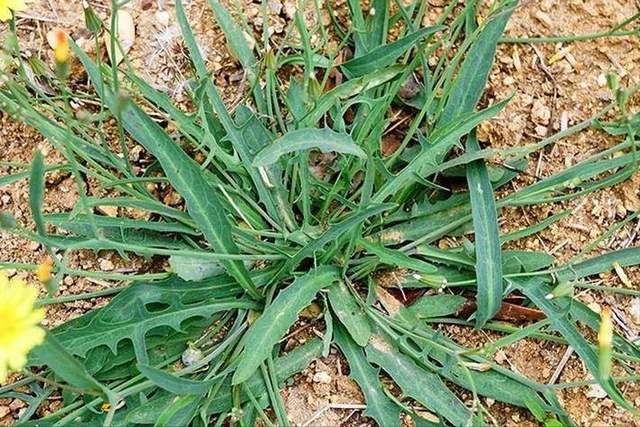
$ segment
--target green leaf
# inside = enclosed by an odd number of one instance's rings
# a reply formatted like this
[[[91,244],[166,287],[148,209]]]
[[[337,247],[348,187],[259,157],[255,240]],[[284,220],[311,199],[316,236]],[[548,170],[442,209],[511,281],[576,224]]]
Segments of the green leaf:
[[[402,390],[405,396],[412,398],[456,426],[466,426],[470,420],[472,414],[456,396],[456,395],[447,388],[438,375],[427,371],[419,366],[410,358],[404,355],[387,340],[380,335],[375,334],[366,348],[367,359],[380,367],[391,376],[394,381]]]
[[[329,128],[315,129],[317,128],[305,128],[291,131],[279,138],[272,144],[265,147],[257,154],[253,161],[254,167],[262,167],[270,165],[277,162],[284,155],[294,152],[305,151],[311,149],[318,149],[323,152],[335,152],[354,155],[363,158],[367,157],[366,153],[358,146],[348,134],[334,131]]]
[[[433,26],[420,29],[390,44],[378,46],[364,55],[350,60],[342,64],[341,67],[350,78],[363,76],[369,73],[377,71],[394,63],[399,57],[416,43],[429,35],[439,31],[445,28],[444,26]]]
[[[44,342],[32,350],[32,355],[39,359],[40,363],[48,365],[56,374],[70,385],[91,394],[101,394],[111,397],[111,391],[92,377],[80,363],[68,352],[60,341],[52,333],[47,333]]]
[[[322,342],[315,338],[307,343],[296,348],[285,355],[278,357],[274,362],[277,381],[281,383],[288,378],[304,369],[313,360],[321,356],[322,348]],[[137,424],[153,424],[158,419],[158,415],[174,401],[175,395],[162,395],[151,400],[145,404],[131,411],[126,417],[126,422]],[[231,381],[225,380],[206,410],[207,414],[218,414],[228,411],[234,406]],[[257,371],[245,384],[257,399],[268,394],[262,374]],[[249,401],[248,396],[241,391],[240,398],[240,404]]]
[[[185,282],[173,277],[161,282],[151,284],[141,283],[129,287],[112,299],[107,306],[70,321],[51,331],[60,343],[74,355],[85,357],[90,350],[102,346],[108,347],[113,354],[117,354],[119,343],[125,340],[132,341],[138,363],[148,364],[147,345],[146,338],[149,332],[159,327],[169,327],[180,332],[185,320],[200,317],[209,318],[213,313],[236,309],[257,309],[260,305],[249,300],[236,298],[240,289],[232,278],[225,276],[219,276],[205,282]],[[40,359],[34,358],[30,363],[38,364]]]
[[[228,11],[216,0],[209,0],[209,3],[214,13],[216,20],[223,31],[230,48],[234,55],[240,62],[243,68],[252,73],[257,61],[249,45],[242,29],[233,19]]]
[[[510,5],[499,10],[496,15],[489,18],[484,25],[479,35],[467,53],[454,82],[452,84],[452,89],[439,119],[439,123],[446,124],[451,123],[474,109],[485,89],[487,79],[494,60],[498,40],[501,36],[514,8]]]
[[[81,214],[75,215],[69,213],[45,214],[44,217],[45,222],[75,233],[86,235],[92,223],[99,228],[112,229],[122,234],[128,230],[148,230],[165,233],[181,233],[191,235],[200,235],[190,227],[177,222],[137,220],[124,217],[110,217],[106,216]]]
[[[169,262],[172,271],[182,279],[188,281],[200,281],[223,273],[224,269],[221,263],[215,260],[205,260],[194,258],[190,256],[173,255],[169,258]]]
[[[368,342],[371,332],[371,326],[364,310],[358,303],[355,296],[349,290],[347,286],[344,282],[340,282],[328,288],[328,295],[332,310],[357,344],[364,347]]]
[[[612,251],[602,255],[596,256],[585,261],[575,263],[571,263],[562,267],[557,273],[558,281],[571,281],[613,270],[613,263],[616,262],[622,267],[632,266],[640,264],[640,248],[626,248],[620,250]]]
[[[230,222],[227,218],[217,192],[204,177],[199,165],[192,159],[143,111],[131,101],[123,103],[111,93],[108,87],[104,86],[104,93],[100,95],[111,110],[119,109],[123,126],[135,139],[157,158],[174,188],[184,198],[190,215],[197,224],[208,241],[218,253],[237,254],[239,250],[232,238]],[[251,280],[247,270],[242,262],[233,260],[222,261],[226,269],[253,298],[262,299],[261,295]],[[99,92],[99,85],[94,82],[101,82],[101,76],[95,65],[89,58],[76,44],[72,43],[74,52],[82,62]]]
[[[44,180],[44,173],[45,171],[44,158],[42,154],[39,150],[35,152],[31,168],[29,190],[29,195],[30,207],[37,231],[41,235],[46,235],[46,230],[45,223],[43,217],[43,200],[45,187]]]
[[[2,211],[0,211],[0,229],[11,230],[15,229],[17,226],[17,222],[15,218],[12,214]]]
[[[484,161],[479,160],[467,165],[467,179],[469,188],[475,237],[475,244],[477,287],[477,299],[476,328],[479,329],[496,314],[501,305],[503,289],[502,280],[502,258],[496,207],[492,187]],[[467,140],[467,152],[474,152],[480,149],[474,133],[471,133]]]
[[[505,99],[484,110],[463,116],[458,121],[439,128],[434,131],[428,145],[423,146],[421,152],[399,173],[385,183],[372,200],[376,202],[382,202],[390,196],[399,192],[408,184],[416,180],[415,176],[424,177],[437,172],[441,169],[441,159],[458,143],[460,138],[467,134],[480,123],[492,117],[504,108],[510,99]]]
[[[215,382],[215,380],[203,381],[197,381],[179,377],[168,372],[145,364],[137,363],[138,371],[157,386],[174,394],[179,395],[201,395],[207,393]]]
[[[468,298],[458,295],[442,295],[428,295],[420,298],[408,307],[408,308],[418,319],[442,317],[455,314]]]
[[[397,66],[392,66],[356,79],[351,79],[339,85],[321,96],[317,101],[313,109],[304,120],[303,122],[314,126],[338,101],[350,98],[353,96],[377,87],[393,79],[403,71],[404,67],[399,65]]]
[[[191,425],[191,421],[196,414],[200,406],[202,400],[202,396],[188,395],[186,396],[182,396],[176,399],[167,407],[161,412],[154,426],[155,427],[161,427],[184,426]]]
[[[374,419],[379,426],[401,426],[399,406],[392,401],[384,392],[384,388],[379,379],[379,370],[374,368],[368,363],[362,350],[350,337],[343,327],[337,326],[335,330],[335,336],[336,342],[348,362],[350,372],[349,376],[353,378],[358,384],[364,395],[367,406],[364,414]]]
[[[338,270],[331,267],[321,267],[298,278],[278,295],[257,320],[252,325],[244,337],[244,348],[237,368],[233,378],[233,384],[239,384],[245,381],[257,370],[260,365],[269,355],[274,347],[286,333],[290,326],[294,324],[300,311],[309,305],[320,289],[327,287],[338,279]]]
[[[379,245],[368,242],[365,240],[360,240],[359,244],[365,248],[367,252],[376,255],[382,263],[402,268],[410,269],[425,274],[434,274],[438,271],[437,267],[419,259],[410,257],[399,250],[392,249]]]
[[[502,266],[504,274],[508,274],[537,271],[551,266],[555,261],[554,257],[544,252],[538,251],[510,250],[504,250],[502,256],[503,266]]]

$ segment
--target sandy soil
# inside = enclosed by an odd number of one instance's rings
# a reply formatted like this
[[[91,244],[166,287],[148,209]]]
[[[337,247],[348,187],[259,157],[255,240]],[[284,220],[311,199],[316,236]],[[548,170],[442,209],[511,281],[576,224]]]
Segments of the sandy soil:
[[[622,37],[568,44],[530,45],[501,45],[484,102],[490,103],[515,93],[510,104],[498,117],[483,125],[479,135],[482,141],[495,147],[516,146],[538,141],[548,135],[591,116],[612,100],[603,79],[607,72],[614,71],[622,76],[622,84],[629,86],[640,82],[640,42],[638,38]],[[640,173],[630,181],[569,203],[508,210],[503,215],[503,230],[515,230],[568,208],[573,210],[571,215],[548,229],[519,243],[518,247],[551,252],[561,261],[566,261],[613,224],[640,208]],[[318,361],[293,379],[282,393],[292,422],[299,425],[313,419],[312,425],[361,425],[370,421],[361,414],[362,396],[355,383],[347,377],[348,367],[334,348],[329,357]],[[170,0],[132,0],[130,10],[136,23],[137,36],[130,54],[133,64],[149,82],[181,101],[188,68]],[[605,30],[637,11],[634,0],[524,0],[507,28],[508,36],[528,36],[585,33]],[[225,46],[223,37],[204,0],[192,0],[186,7],[211,69],[228,102],[234,104],[242,95],[242,71]],[[18,23],[25,45],[36,53],[45,47],[44,36],[54,23],[69,30],[75,39],[84,38],[81,2],[73,0],[40,0]],[[532,159],[528,168],[529,176],[514,182],[515,188],[553,173],[613,144],[615,140],[594,131],[586,131],[562,141]],[[497,361],[537,381],[548,382],[565,354],[567,348],[554,344],[524,340],[498,353]],[[636,425],[636,421],[591,386],[561,392],[560,397],[574,419],[582,425]],[[0,161],[29,162],[35,148],[44,152],[48,163],[61,162],[61,156],[34,131],[0,114]],[[631,309],[633,298],[588,292],[580,293],[580,298],[596,310],[604,303],[614,306],[628,336],[637,336],[640,325],[640,316]],[[140,260],[127,262],[110,253],[82,253],[73,260],[76,268],[118,271],[162,269],[162,262],[151,266]],[[60,173],[47,176],[46,210],[53,212],[67,210],[78,198],[69,174]],[[0,262],[40,263],[45,256],[41,247],[0,232]],[[29,224],[28,191],[24,181],[0,189],[0,209],[11,212],[24,224]],[[52,327],[107,301],[99,299],[48,307],[46,324]],[[635,219],[598,247],[598,251],[640,245],[639,222]],[[456,326],[442,328],[444,332],[465,345],[477,348],[499,336]],[[497,403],[487,402],[501,425],[536,425],[524,411]],[[282,34],[291,19],[293,1],[269,1],[270,24]],[[63,295],[102,289],[115,284],[94,280],[66,278],[60,290]],[[587,372],[580,360],[571,355],[555,381],[577,381],[587,379]],[[0,425],[11,424],[23,406],[18,400],[0,400]],[[243,7],[243,16],[260,32],[259,1],[238,0]],[[633,403],[640,406],[640,387],[629,383],[622,388]],[[612,286],[624,286],[617,274],[609,273],[601,276],[602,283]],[[107,16],[107,0],[91,2],[103,18]],[[640,282],[640,268],[625,270],[633,285]],[[432,1],[433,15],[441,10],[440,1]],[[28,273],[11,269],[8,273],[31,278]],[[9,168],[0,168],[0,174],[9,172]],[[322,325],[311,325],[318,332]]]

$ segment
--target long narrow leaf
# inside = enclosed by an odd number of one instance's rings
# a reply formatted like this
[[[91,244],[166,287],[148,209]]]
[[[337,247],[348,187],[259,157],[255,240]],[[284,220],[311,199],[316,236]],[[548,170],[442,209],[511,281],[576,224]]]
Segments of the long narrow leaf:
[[[480,160],[467,165],[467,179],[469,187],[475,236],[475,244],[477,287],[477,297],[476,328],[481,328],[487,321],[491,319],[500,308],[503,290],[502,279],[502,258],[496,207],[492,187],[485,164]],[[471,133],[467,140],[467,151],[472,152],[480,150],[474,133]]]

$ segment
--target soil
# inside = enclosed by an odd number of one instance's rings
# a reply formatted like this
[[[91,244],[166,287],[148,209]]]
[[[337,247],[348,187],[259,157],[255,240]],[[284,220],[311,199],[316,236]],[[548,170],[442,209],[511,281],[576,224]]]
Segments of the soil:
[[[640,40],[636,37],[616,37],[566,44],[500,45],[484,102],[490,104],[513,94],[513,99],[498,117],[482,125],[478,137],[484,144],[498,147],[517,146],[532,143],[592,116],[612,100],[604,77],[610,70],[619,74],[624,87],[640,83]],[[548,252],[565,262],[616,223],[639,209],[640,173],[629,181],[568,203],[503,210],[502,231],[516,230],[569,208],[572,214],[542,232],[510,246]],[[356,384],[348,377],[348,367],[335,348],[329,354],[289,381],[282,393],[290,419],[296,425],[368,425],[372,422],[362,414],[363,397]],[[136,25],[136,38],[129,54],[133,66],[149,82],[181,102],[188,77],[186,59],[175,20],[173,2],[162,0],[132,0],[129,9]],[[523,0],[507,27],[506,36],[535,36],[590,33],[606,30],[638,11],[635,0]],[[236,103],[245,92],[243,72],[227,48],[205,0],[186,2],[187,12],[210,69],[230,106]],[[547,382],[557,374],[556,382],[588,380],[587,370],[575,355],[570,355],[563,368],[555,372],[567,350],[565,346],[526,339],[497,353],[496,361],[537,381]],[[55,25],[66,29],[76,40],[85,37],[81,1],[72,0],[40,0],[17,23],[26,48],[47,57],[45,34]],[[512,185],[517,188],[567,167],[615,143],[617,139],[589,130],[565,139],[531,158],[526,175]],[[579,425],[640,425],[630,414],[618,408],[595,387],[581,387],[559,392],[559,398]],[[0,113],[0,161],[29,163],[36,148],[42,151],[48,164],[61,163],[62,157],[38,133]],[[640,327],[637,298],[583,290],[578,297],[597,311],[604,303],[616,308],[617,327],[630,338],[637,338]],[[114,253],[80,253],[71,263],[75,268],[114,271],[162,271],[162,261],[151,264],[139,259],[124,261]],[[0,231],[0,262],[40,264],[46,257],[40,246]],[[48,174],[45,204],[48,212],[66,211],[77,202],[77,190],[68,173]],[[27,183],[22,181],[0,188],[0,210],[11,212],[23,225],[30,226]],[[107,302],[105,298],[48,306],[45,326],[54,326]],[[640,223],[637,218],[603,241],[593,253],[640,245]],[[441,326],[442,331],[466,346],[480,347],[500,336],[496,333],[478,332],[462,326]],[[487,405],[500,425],[537,425],[525,411],[488,400]],[[277,34],[284,33],[292,18],[293,0],[269,0],[269,24]],[[115,285],[100,280],[65,278],[59,294],[68,295],[92,291]],[[602,273],[599,284],[622,287],[640,284],[640,268],[626,268],[624,273]],[[4,399],[0,401],[0,426],[13,423],[25,406],[18,400]],[[260,1],[239,0],[230,3],[242,6],[242,16],[260,32]],[[640,387],[630,382],[622,387],[629,400],[640,407]],[[109,0],[90,1],[102,18],[107,17]],[[7,273],[34,280],[30,273],[11,268]],[[443,1],[430,1],[433,16],[441,12]],[[347,6],[340,0],[334,7],[340,12]],[[0,166],[0,176],[12,169]],[[0,34],[7,28],[0,23]]]

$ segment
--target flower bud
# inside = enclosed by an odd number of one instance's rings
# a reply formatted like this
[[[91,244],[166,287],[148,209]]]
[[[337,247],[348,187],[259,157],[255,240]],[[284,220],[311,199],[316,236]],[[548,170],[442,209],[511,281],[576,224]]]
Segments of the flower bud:
[[[613,329],[613,325],[610,307],[603,307],[601,314],[601,320],[598,335],[599,363],[599,368],[600,374],[604,379],[609,378],[611,370],[612,358]]]

